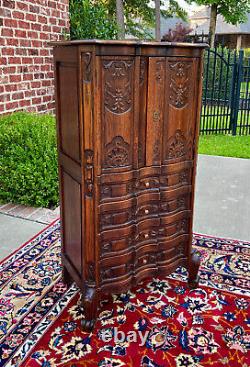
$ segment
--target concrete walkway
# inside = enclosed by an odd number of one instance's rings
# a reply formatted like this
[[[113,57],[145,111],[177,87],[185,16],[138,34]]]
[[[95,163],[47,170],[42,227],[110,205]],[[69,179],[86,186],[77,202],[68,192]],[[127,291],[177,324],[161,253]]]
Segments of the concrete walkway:
[[[243,159],[222,157],[214,156],[200,155],[198,159],[198,168],[197,173],[195,205],[194,231],[201,233],[250,241],[250,159]]]
[[[250,241],[250,160],[212,156],[200,155],[198,160],[198,164],[195,205],[194,230],[195,232]],[[9,214],[0,213],[0,259],[4,258],[46,226],[47,225],[30,219],[21,219],[17,217],[13,217]]]
[[[8,215],[0,213],[0,260],[4,258],[8,255],[13,252],[24,243],[34,236],[37,233],[47,226],[46,225],[28,220],[12,217]]]

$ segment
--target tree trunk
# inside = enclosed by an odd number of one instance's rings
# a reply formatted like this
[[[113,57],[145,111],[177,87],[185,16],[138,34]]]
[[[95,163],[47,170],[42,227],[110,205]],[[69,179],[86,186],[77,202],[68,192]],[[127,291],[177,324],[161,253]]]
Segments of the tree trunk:
[[[160,18],[160,0],[155,0],[155,15],[156,19],[155,26],[155,35],[156,41],[161,41],[161,35]]]
[[[214,48],[215,40],[216,25],[217,19],[217,4],[212,4],[211,7],[210,19],[209,32],[209,43],[211,48]]]
[[[123,0],[116,0],[116,16],[118,28],[118,39],[124,39],[125,37],[125,30],[124,17],[124,13]]]

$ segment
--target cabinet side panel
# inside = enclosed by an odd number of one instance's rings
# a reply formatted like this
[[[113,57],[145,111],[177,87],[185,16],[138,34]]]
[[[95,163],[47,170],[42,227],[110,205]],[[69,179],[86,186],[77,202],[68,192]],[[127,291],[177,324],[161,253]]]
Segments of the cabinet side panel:
[[[62,152],[70,157],[76,161],[80,161],[80,146],[79,127],[78,104],[77,76],[77,70],[76,65],[66,62],[60,62],[58,66],[58,86],[60,95],[59,114],[59,124],[60,144],[60,148]]]
[[[56,104],[57,126],[58,148],[59,171],[60,187],[60,199],[61,225],[63,264],[74,280],[81,286],[82,260],[81,261],[82,243],[82,209],[84,204],[81,199],[82,191],[81,143],[81,136],[79,112],[79,91],[77,49],[76,47],[56,47],[54,51],[56,86]]]
[[[76,181],[68,174],[62,169],[61,173],[62,177],[64,199],[63,200],[63,205],[64,219],[63,223],[64,227],[64,252],[66,256],[70,262],[74,267],[77,270],[78,274],[81,274],[81,235],[82,237],[81,228],[81,188],[80,184]]]

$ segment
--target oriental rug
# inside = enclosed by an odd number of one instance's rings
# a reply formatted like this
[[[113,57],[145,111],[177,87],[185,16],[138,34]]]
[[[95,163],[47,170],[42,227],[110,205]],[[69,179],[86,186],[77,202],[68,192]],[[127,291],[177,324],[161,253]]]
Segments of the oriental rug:
[[[117,367],[200,367],[211,366],[250,367],[250,361],[250,243],[229,239],[224,239],[195,234],[193,238],[193,245],[201,255],[200,278],[199,288],[192,290],[187,289],[186,279],[187,275],[185,268],[179,268],[167,278],[146,280],[126,293],[118,295],[112,295],[101,303],[99,317],[92,333],[81,332],[80,322],[84,314],[81,307],[79,291],[74,283],[68,290],[61,280],[60,255],[60,222],[56,221],[42,232],[0,263],[0,366],[11,367],[78,367],[82,366]]]

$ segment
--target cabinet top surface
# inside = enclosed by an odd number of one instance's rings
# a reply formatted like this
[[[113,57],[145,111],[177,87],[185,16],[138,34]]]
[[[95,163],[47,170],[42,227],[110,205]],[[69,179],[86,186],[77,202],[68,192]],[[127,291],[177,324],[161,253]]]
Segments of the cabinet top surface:
[[[55,47],[62,46],[67,46],[78,45],[76,46],[85,45],[109,45],[124,46],[145,47],[149,46],[154,47],[183,47],[188,48],[207,48],[208,46],[207,44],[203,43],[192,43],[170,42],[161,42],[151,41],[129,40],[105,40],[93,39],[89,39],[87,40],[82,40],[64,41],[50,42],[50,45]]]

